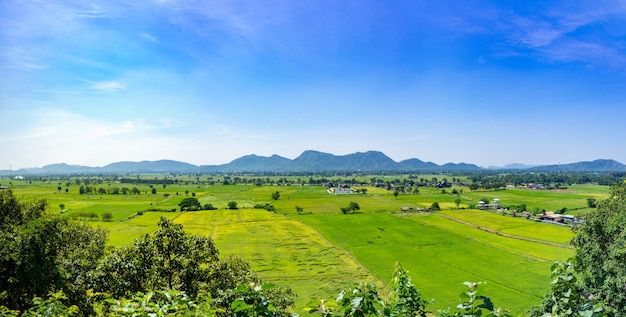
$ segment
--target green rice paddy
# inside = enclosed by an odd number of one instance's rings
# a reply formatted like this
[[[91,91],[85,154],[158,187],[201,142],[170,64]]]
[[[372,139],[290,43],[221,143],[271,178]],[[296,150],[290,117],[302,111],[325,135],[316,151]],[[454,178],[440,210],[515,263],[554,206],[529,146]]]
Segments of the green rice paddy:
[[[499,306],[511,309],[516,315],[539,303],[550,285],[550,267],[555,260],[565,260],[575,253],[568,243],[574,234],[569,228],[479,210],[463,209],[483,198],[499,198],[503,206],[521,204],[550,211],[565,207],[577,213],[586,213],[586,198],[602,199],[608,195],[608,186],[571,186],[565,191],[543,191],[514,188],[499,191],[473,192],[466,188],[458,196],[432,188],[420,188],[419,194],[402,194],[396,197],[391,190],[366,186],[366,195],[331,195],[321,186],[272,186],[195,184],[191,181],[185,184],[155,185],[157,193],[153,194],[149,185],[106,183],[95,186],[137,186],[141,191],[141,195],[79,195],[77,184],[61,182],[16,182],[14,192],[25,199],[44,198],[49,202],[49,210],[69,216],[92,212],[98,215],[97,221],[88,221],[95,227],[109,230],[109,244],[116,246],[130,243],[133,239],[156,230],[158,219],[165,216],[183,225],[186,231],[212,237],[223,256],[231,254],[245,258],[266,281],[292,287],[297,294],[295,312],[302,313],[303,306],[310,301],[320,299],[333,300],[339,291],[357,282],[370,281],[377,283],[384,293],[396,262],[400,262],[408,271],[425,298],[437,300],[429,308],[435,310],[456,306],[465,281],[487,282],[480,288]],[[218,210],[189,212],[171,212],[185,197],[195,197],[203,204],[212,204]],[[404,209],[427,208],[434,202],[438,202],[443,210],[435,213],[399,212]],[[339,210],[351,202],[359,203],[359,213],[344,215]],[[265,204],[274,205],[275,213],[253,207]],[[239,209],[233,210],[226,209],[229,201],[236,201]],[[112,222],[102,222],[104,213],[112,213]],[[277,191],[281,194],[278,200],[271,200],[271,194]],[[297,214],[295,206],[303,208],[302,215]],[[461,199],[458,210],[455,201]]]

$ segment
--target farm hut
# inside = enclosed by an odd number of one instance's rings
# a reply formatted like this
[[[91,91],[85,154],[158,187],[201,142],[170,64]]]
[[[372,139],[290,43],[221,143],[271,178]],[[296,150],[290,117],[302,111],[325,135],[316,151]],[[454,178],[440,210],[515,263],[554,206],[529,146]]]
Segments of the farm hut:
[[[553,221],[557,222],[561,222],[562,220],[562,216],[553,212],[543,212],[540,217],[540,219],[545,220]]]

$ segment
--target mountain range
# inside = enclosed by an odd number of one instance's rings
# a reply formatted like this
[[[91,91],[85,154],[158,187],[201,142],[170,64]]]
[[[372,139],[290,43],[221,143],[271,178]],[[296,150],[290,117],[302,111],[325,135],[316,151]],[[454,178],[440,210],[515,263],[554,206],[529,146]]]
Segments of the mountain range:
[[[39,168],[26,168],[13,171],[6,170],[0,171],[0,175],[53,175],[92,174],[131,174],[154,173],[276,173],[339,172],[472,172],[486,170],[516,170],[534,172],[595,172],[626,171],[626,165],[613,160],[604,159],[585,162],[579,162],[567,164],[536,166],[528,166],[521,164],[511,164],[501,168],[493,167],[486,169],[473,164],[465,163],[448,163],[441,165],[413,158],[397,162],[380,151],[359,152],[340,156],[312,150],[307,150],[293,160],[277,155],[273,155],[268,157],[251,154],[236,159],[227,164],[217,165],[195,165],[179,161],[167,160],[132,162],[125,161],[112,163],[102,167],[93,167],[77,165],[70,165],[63,163],[47,165]]]

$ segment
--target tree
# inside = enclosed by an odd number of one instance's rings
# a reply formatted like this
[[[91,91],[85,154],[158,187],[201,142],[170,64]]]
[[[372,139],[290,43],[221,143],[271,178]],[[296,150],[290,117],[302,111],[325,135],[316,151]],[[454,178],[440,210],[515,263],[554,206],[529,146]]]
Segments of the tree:
[[[296,211],[298,215],[301,215],[303,211],[303,208],[299,206],[295,206]]]
[[[597,204],[596,199],[594,198],[587,198],[587,207],[590,208],[595,208]]]
[[[227,207],[228,205],[228,209],[238,209],[238,207],[237,202],[233,201],[229,201],[231,202],[228,202]]]
[[[201,205],[197,198],[191,197],[187,197],[182,200],[179,204],[181,211],[192,210],[197,210],[201,209]]]
[[[545,316],[590,316],[601,316],[598,314],[602,309],[597,304],[594,299],[589,298],[588,294],[586,294],[583,286],[577,279],[575,272],[575,262],[570,259],[566,262],[555,262],[552,267],[552,279],[550,292],[545,296],[540,306],[530,310],[530,315],[534,317]]]
[[[199,284],[205,282],[210,274],[208,265],[217,260],[218,252],[212,240],[208,237],[186,235],[182,229],[182,225],[174,223],[162,216],[158,224],[159,229],[151,235],[147,234],[136,240],[130,245],[116,249],[104,258],[98,269],[96,290],[106,292],[115,297],[124,297],[139,292],[162,289],[176,289],[185,291],[189,296],[194,296],[198,290]]]
[[[47,203],[43,200],[27,203],[17,202],[11,190],[0,192],[0,303],[12,309],[24,310],[28,308],[35,296],[40,297],[48,296],[51,291],[63,290],[70,302],[79,305],[83,308],[87,307],[89,301],[85,292],[91,287],[91,273],[104,253],[107,236],[103,229],[92,229],[89,225],[73,221],[69,218],[45,213]]]
[[[210,237],[195,235],[184,232],[182,225],[176,224],[164,217],[160,218],[158,230],[152,234],[147,234],[136,240],[130,245],[116,249],[104,258],[97,271],[95,291],[109,294],[115,298],[128,297],[138,292],[150,292],[164,289],[182,291],[193,300],[207,293],[213,299],[212,304],[221,311],[217,316],[234,316],[234,301],[241,295],[235,291],[239,285],[251,284],[262,285],[262,281],[245,261],[235,256],[230,256],[220,259],[217,248]],[[263,296],[276,310],[275,316],[286,316],[286,308],[293,304],[293,295],[288,287],[276,287],[270,290],[262,290],[256,295]]]
[[[400,190],[397,186],[396,189],[394,191],[394,198],[398,199],[396,198],[398,197],[400,193]]]
[[[580,273],[586,290],[604,303],[606,309],[610,316],[619,316],[626,312],[626,251],[625,247],[626,243],[626,196],[626,182],[613,187],[608,199],[598,202],[596,210],[590,212],[583,217],[583,221],[571,243],[576,247],[576,271]]]
[[[437,211],[441,210],[440,206],[438,202],[433,202],[430,207],[431,211]]]
[[[274,191],[276,192],[273,192],[271,196],[272,200],[278,200],[280,196],[280,192],[278,191]]]
[[[65,210],[65,206],[62,202],[60,205],[59,203],[59,207],[61,211]]]
[[[354,202],[350,202],[349,207],[350,211],[353,212],[360,210],[360,207],[358,203]]]
[[[156,194],[157,192],[156,188],[153,187],[151,190],[152,195],[153,194]]]
[[[461,199],[460,198],[456,198],[454,201],[455,204],[457,209],[458,209],[461,202]]]

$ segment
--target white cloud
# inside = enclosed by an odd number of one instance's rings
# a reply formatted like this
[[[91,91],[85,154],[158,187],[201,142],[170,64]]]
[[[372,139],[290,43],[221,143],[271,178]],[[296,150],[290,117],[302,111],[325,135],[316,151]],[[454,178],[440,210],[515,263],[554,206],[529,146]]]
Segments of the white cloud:
[[[149,33],[142,33],[141,32],[140,37],[150,42],[154,43],[158,43],[159,41],[159,39],[155,36]]]
[[[99,92],[108,93],[114,92],[127,89],[126,88],[126,86],[122,83],[118,81],[105,81],[93,82],[87,81],[90,85],[90,89],[94,90]]]

